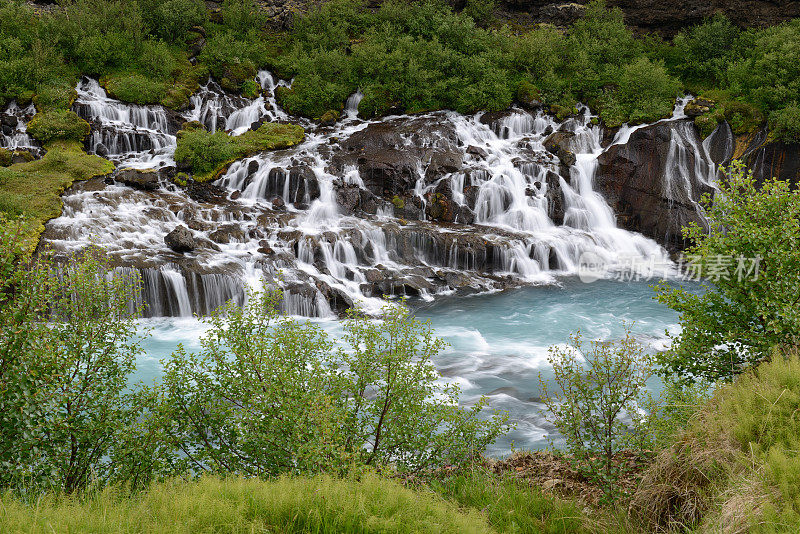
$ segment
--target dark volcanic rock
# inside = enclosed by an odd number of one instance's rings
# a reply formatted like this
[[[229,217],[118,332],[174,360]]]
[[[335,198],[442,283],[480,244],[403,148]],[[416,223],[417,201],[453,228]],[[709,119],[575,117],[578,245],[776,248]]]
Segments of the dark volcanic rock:
[[[558,157],[561,163],[568,167],[574,165],[576,161],[576,156],[570,149],[570,144],[575,135],[573,132],[563,131],[557,131],[552,134],[544,141],[544,145],[547,150]]]
[[[674,128],[693,128],[690,121],[675,121],[655,124],[638,130],[632,134],[627,144],[613,146],[600,156],[596,179],[596,187],[604,196],[618,217],[618,224],[627,229],[640,232],[658,241],[673,250],[685,247],[680,228],[693,222],[704,225],[705,221],[699,212],[698,203],[703,194],[712,192],[711,188],[703,184],[698,176],[691,176],[689,187],[682,183],[668,183],[675,169],[666,169]],[[695,154],[688,152],[689,163],[688,168],[693,170]]]
[[[174,251],[181,253],[190,252],[197,248],[197,242],[193,236],[192,232],[187,227],[180,225],[165,236],[164,241],[166,245]]]
[[[142,190],[155,190],[159,188],[159,175],[157,171],[153,170],[122,169],[115,175],[115,179],[131,187]]]
[[[666,36],[672,36],[682,29],[696,24],[716,14],[724,14],[736,24],[745,27],[762,27],[774,25],[790,19],[800,17],[800,2],[793,0],[676,0],[672,2],[666,2],[655,0],[607,0],[608,7],[620,7],[624,14],[626,24],[640,30],[655,31]],[[573,22],[588,0],[576,0],[572,2],[554,2],[550,0],[502,0],[500,5],[512,12],[523,12],[531,14],[537,21],[563,26]]]

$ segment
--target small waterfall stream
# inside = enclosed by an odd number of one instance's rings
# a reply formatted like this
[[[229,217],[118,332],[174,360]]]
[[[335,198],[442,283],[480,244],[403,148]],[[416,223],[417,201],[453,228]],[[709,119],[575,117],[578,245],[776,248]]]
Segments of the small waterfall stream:
[[[561,123],[548,115],[515,109],[497,119],[446,112],[363,121],[358,118],[359,92],[349,97],[341,120],[335,127],[320,127],[305,120],[306,141],[291,149],[262,153],[233,163],[215,185],[214,201],[162,179],[159,190],[138,190],[119,183],[80,183],[65,195],[63,215],[49,223],[44,239],[58,251],[78,250],[94,241],[105,247],[120,267],[141,271],[147,316],[182,316],[207,313],[231,297],[242,303],[247,286],[260,279],[283,286],[287,312],[323,318],[357,304],[373,312],[382,305],[382,295],[403,295],[428,300],[439,294],[495,291],[521,285],[556,283],[560,277],[575,274],[585,254],[601,258],[613,267],[634,260],[669,264],[667,252],[652,239],[618,228],[612,208],[594,188],[599,156],[603,153],[601,129],[586,108]],[[263,122],[290,119],[275,103],[274,88],[288,84],[263,71],[257,79],[264,92],[254,100],[226,94],[211,80],[192,99],[191,108],[179,115],[157,106],[134,106],[110,99],[95,80],[80,82],[74,110],[93,124],[89,150],[118,161],[122,167],[165,168],[174,165],[175,134],[182,121],[200,121],[211,131],[224,130],[236,136]],[[669,159],[670,176],[664,180],[676,198],[692,197],[690,172],[714,178],[713,165],[685,122],[679,122]],[[198,245],[186,255],[171,251],[163,237],[180,225],[188,227]],[[565,132],[575,164],[566,166],[544,146],[552,132]],[[636,128],[622,127],[612,143],[625,143]],[[684,102],[680,101],[671,120],[681,120]]]

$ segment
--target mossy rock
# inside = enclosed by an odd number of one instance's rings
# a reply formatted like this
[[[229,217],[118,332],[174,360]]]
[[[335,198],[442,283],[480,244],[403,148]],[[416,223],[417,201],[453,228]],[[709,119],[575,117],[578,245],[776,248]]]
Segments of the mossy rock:
[[[324,113],[321,117],[319,121],[322,126],[331,126],[335,125],[335,124],[338,119],[340,115],[337,111],[333,110],[329,110]]]
[[[59,216],[62,208],[61,193],[76,181],[110,174],[114,169],[113,163],[98,156],[86,154],[80,142],[57,140],[46,145],[47,152],[42,158],[28,162],[16,163],[4,168],[0,168],[0,211],[13,216],[22,216],[25,220],[27,248],[31,251],[35,248],[45,224],[49,219]]]
[[[38,113],[32,118],[27,127],[28,133],[36,139],[44,144],[58,140],[82,142],[89,134],[91,130],[89,123],[82,119],[74,112],[65,110],[49,110]]]
[[[305,134],[304,129],[298,125],[267,122],[256,130],[250,130],[239,136],[231,136],[222,131],[211,133],[201,128],[184,129],[177,133],[178,142],[175,153],[175,159],[179,167],[183,170],[191,172],[195,181],[202,182],[213,180],[221,176],[230,164],[237,160],[263,151],[287,148],[298,144],[304,140]]]
[[[540,107],[543,105],[541,93],[538,88],[528,81],[521,81],[517,89],[516,100],[524,107],[530,109],[535,109]]]
[[[405,205],[405,200],[401,197],[397,195],[395,195],[392,199],[391,201],[394,206],[398,209],[404,209]]]
[[[261,89],[260,85],[254,80],[247,80],[242,83],[241,88],[241,94],[246,98],[252,99],[256,99],[260,95]]]
[[[12,164],[13,160],[13,152],[5,148],[0,147],[0,166],[7,167]]]
[[[703,114],[705,115],[695,116],[694,123],[700,133],[701,138],[704,139],[711,135],[717,127],[719,123],[715,118],[707,114]]]

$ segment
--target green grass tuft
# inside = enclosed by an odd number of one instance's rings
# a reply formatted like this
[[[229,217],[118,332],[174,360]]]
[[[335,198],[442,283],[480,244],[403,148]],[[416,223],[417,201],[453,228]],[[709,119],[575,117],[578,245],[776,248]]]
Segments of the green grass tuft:
[[[486,518],[476,511],[464,511],[434,495],[405,488],[398,483],[369,474],[358,480],[339,480],[324,476],[312,478],[283,478],[271,481],[205,478],[197,482],[168,482],[151,487],[147,492],[131,497],[109,489],[82,497],[44,497],[27,504],[6,494],[0,507],[0,521],[4,531],[22,533],[171,533],[223,532],[228,533],[274,532],[355,533],[488,533],[493,531],[486,523]]]

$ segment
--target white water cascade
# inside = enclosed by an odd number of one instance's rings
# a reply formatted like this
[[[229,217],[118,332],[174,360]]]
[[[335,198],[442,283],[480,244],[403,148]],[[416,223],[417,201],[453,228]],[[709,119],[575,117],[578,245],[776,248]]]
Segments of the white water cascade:
[[[99,179],[77,185],[65,195],[62,216],[49,222],[44,239],[58,251],[79,250],[94,241],[104,247],[120,268],[139,270],[143,280],[143,299],[151,316],[207,313],[231,298],[243,303],[247,287],[262,279],[285,289],[284,310],[307,316],[330,316],[356,304],[375,312],[382,304],[382,295],[404,295],[428,300],[441,293],[495,291],[519,285],[557,283],[560,277],[575,275],[584,255],[602,258],[612,269],[632,260],[669,264],[667,252],[653,240],[618,227],[614,212],[593,184],[602,152],[602,132],[586,108],[562,123],[547,115],[515,109],[497,118],[445,112],[362,121],[357,114],[360,92],[349,97],[342,120],[333,128],[300,121],[306,129],[306,141],[290,149],[262,153],[233,163],[216,184],[184,188],[164,180],[158,190],[142,190]],[[160,106],[131,106],[109,98],[96,81],[84,80],[79,86],[75,110],[94,124],[89,149],[134,168],[174,166],[176,119]],[[192,99],[192,107],[178,118],[202,122],[211,131],[223,129],[236,136],[263,121],[290,120],[273,99],[276,86],[289,85],[262,71],[257,80],[264,92],[256,99],[227,95],[211,80]],[[713,178],[706,151],[693,135],[687,122],[680,122],[667,167],[676,170],[663,180],[676,195],[692,195],[689,171]],[[192,253],[175,253],[164,243],[164,236],[180,225],[188,227],[196,243]],[[564,132],[575,163],[568,167],[544,146],[553,132]],[[623,127],[612,144],[625,143],[636,128]],[[671,121],[681,121],[684,102],[680,102]]]
[[[2,129],[0,129],[0,147],[12,150],[19,149],[34,149],[38,146],[27,133],[27,123],[37,111],[32,103],[23,109],[15,102],[11,102],[2,113]]]

